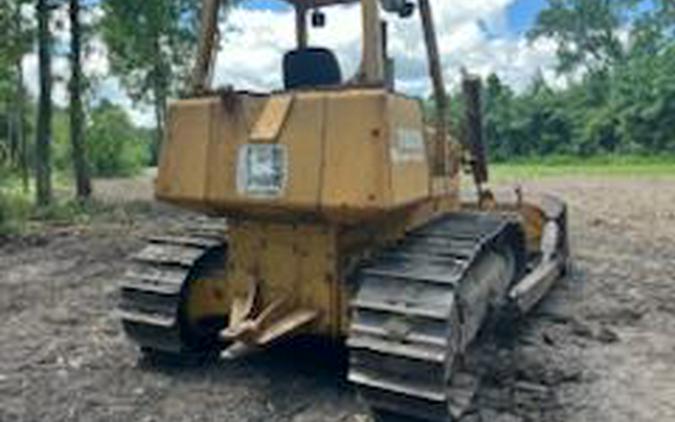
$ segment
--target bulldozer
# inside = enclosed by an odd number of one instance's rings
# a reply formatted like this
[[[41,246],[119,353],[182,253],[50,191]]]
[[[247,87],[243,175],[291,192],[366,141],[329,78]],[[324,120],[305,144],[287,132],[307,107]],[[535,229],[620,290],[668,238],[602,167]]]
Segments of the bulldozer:
[[[189,93],[168,105],[166,130],[154,192],[159,201],[208,216],[212,224],[197,225],[191,232],[150,238],[146,247],[132,257],[120,288],[119,318],[127,335],[145,353],[173,354],[178,359],[195,354],[216,352],[226,360],[261,352],[283,339],[315,335],[345,344],[349,354],[348,378],[363,401],[377,414],[384,412],[431,421],[456,421],[465,413],[475,388],[469,388],[463,367],[471,347],[491,318],[526,314],[541,301],[569,266],[566,204],[551,195],[529,197],[520,190],[507,200],[498,200],[490,188],[481,128],[480,82],[468,76],[464,84],[468,111],[461,141],[450,136],[448,102],[430,0],[285,0],[295,12],[297,47],[283,56],[283,89],[266,93],[211,87],[219,41],[220,0],[203,1],[200,37]],[[395,63],[387,48],[388,19],[401,24],[421,26],[436,111],[428,120],[421,100],[396,92]],[[361,9],[362,34],[361,62],[354,76],[344,79],[337,57],[330,49],[310,45],[312,27],[328,25],[327,6],[350,4]],[[477,194],[466,199],[463,177],[471,174]]]

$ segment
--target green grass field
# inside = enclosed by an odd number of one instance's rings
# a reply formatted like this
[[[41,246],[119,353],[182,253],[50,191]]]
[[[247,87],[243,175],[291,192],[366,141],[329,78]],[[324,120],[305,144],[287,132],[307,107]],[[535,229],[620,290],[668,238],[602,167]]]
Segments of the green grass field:
[[[644,157],[640,156],[605,156],[586,159],[580,159],[576,157],[551,157],[536,159],[517,160],[505,163],[494,163],[490,165],[492,179],[497,182],[503,181],[526,180],[560,177],[669,177],[675,178],[675,156]]]

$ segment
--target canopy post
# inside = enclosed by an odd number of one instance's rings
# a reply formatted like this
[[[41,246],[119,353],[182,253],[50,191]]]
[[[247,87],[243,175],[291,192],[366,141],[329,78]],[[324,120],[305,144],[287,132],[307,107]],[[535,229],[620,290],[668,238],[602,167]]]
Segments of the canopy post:
[[[385,74],[385,84],[388,89],[393,91],[395,88],[395,63],[393,59],[389,56],[389,46],[388,23],[385,21],[381,21],[382,43],[382,51],[384,64]]]
[[[296,27],[297,49],[303,49],[307,48],[308,44],[308,38],[307,15],[307,10],[306,6],[297,3],[295,8],[296,14]]]
[[[379,8],[377,0],[362,0],[362,7],[363,31],[363,41],[361,71],[362,82],[369,84],[380,84],[384,82],[385,78],[385,72],[384,57],[382,39],[382,29],[379,14]]]
[[[192,93],[197,94],[206,91],[211,86],[212,73],[216,56],[215,52],[218,42],[218,14],[223,0],[203,0],[201,15],[201,24],[197,56],[192,75]]]
[[[449,150],[448,145],[448,124],[447,119],[448,105],[448,99],[443,78],[443,74],[431,7],[429,0],[419,0],[419,6],[428,58],[429,70],[433,85],[434,96],[436,107],[436,138],[434,148],[435,161],[433,170],[436,175],[446,175],[448,171]]]

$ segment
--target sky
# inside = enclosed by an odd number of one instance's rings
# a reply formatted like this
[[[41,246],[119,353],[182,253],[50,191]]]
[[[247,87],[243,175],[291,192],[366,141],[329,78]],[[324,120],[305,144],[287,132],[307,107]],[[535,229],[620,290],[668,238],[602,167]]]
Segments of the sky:
[[[544,8],[546,4],[546,0],[519,0],[510,5],[507,10],[508,15],[509,29],[510,32],[515,35],[522,35],[532,26],[536,19],[537,13]]]
[[[527,42],[526,34],[533,24],[539,11],[545,6],[546,0],[431,0],[434,13],[446,83],[452,87],[457,85],[462,67],[484,76],[494,72],[517,90],[526,89],[534,75],[540,73],[552,83],[558,82],[555,72],[555,46],[550,40],[540,40],[534,43]],[[221,24],[222,35],[221,50],[216,63],[214,85],[262,91],[281,88],[281,62],[284,52],[294,48],[294,16],[292,11],[279,0],[250,0],[246,5],[231,12],[227,23]],[[427,96],[431,90],[418,15],[413,19],[400,19],[392,15],[386,15],[390,25],[390,54],[396,61],[397,89],[412,95]],[[357,6],[334,6],[326,9],[327,24],[325,28],[310,29],[310,44],[331,48],[335,51],[345,76],[355,73],[360,57],[360,14]],[[105,44],[100,40],[94,40],[95,47],[85,62],[85,71],[96,79],[94,98],[106,98],[124,107],[137,124],[151,127],[153,115],[148,108],[136,105],[127,97],[118,79],[110,75]],[[27,84],[32,94],[37,94],[37,57],[33,52],[24,59]],[[65,85],[57,85],[53,100],[62,106],[68,102]],[[55,73],[67,76],[68,62],[63,58],[55,60],[54,69]],[[61,37],[67,37],[67,28],[61,28]]]
[[[555,47],[552,42],[545,40],[529,44],[525,35],[533,24],[539,11],[545,6],[545,0],[431,0],[434,11],[446,82],[452,86],[458,83],[461,68],[483,75],[496,73],[517,90],[523,90],[528,85],[534,75],[540,72],[548,79],[555,83]],[[231,12],[228,25],[224,30],[222,50],[216,65],[215,85],[231,85],[253,90],[281,88],[281,62],[284,52],[294,47],[294,18],[292,10],[277,0],[252,0],[243,8]],[[390,23],[390,53],[396,61],[397,88],[409,94],[423,96],[429,95],[431,87],[427,76],[426,57],[419,19],[402,19],[388,14],[386,18]],[[326,28],[310,29],[310,44],[331,48],[335,51],[345,75],[352,75],[358,66],[360,55],[360,14],[357,6],[334,6],[325,9],[327,20]]]

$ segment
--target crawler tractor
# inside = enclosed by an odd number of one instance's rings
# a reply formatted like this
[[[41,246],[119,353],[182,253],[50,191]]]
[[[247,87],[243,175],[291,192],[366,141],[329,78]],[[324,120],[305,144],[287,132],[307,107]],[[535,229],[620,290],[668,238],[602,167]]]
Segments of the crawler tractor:
[[[519,192],[512,201],[499,202],[488,188],[488,174],[481,137],[480,87],[470,76],[465,83],[468,114],[460,143],[449,136],[445,87],[429,0],[286,0],[296,11],[297,48],[283,56],[283,90],[265,93],[210,88],[218,36],[219,0],[204,0],[201,35],[190,95],[171,104],[155,189],[158,200],[213,217],[213,223],[196,227],[194,233],[153,238],[133,259],[121,285],[120,318],[128,337],[147,353],[171,353],[179,357],[215,350],[227,359],[259,351],[281,339],[297,336],[318,336],[344,342],[349,351],[349,378],[361,398],[376,412],[387,412],[434,421],[458,421],[475,391],[462,366],[482,327],[496,315],[524,314],[537,304],[566,269],[568,254],[565,204],[552,197],[531,198]],[[421,101],[395,92],[394,61],[388,55],[385,17],[421,27],[436,108],[433,119],[425,119]],[[361,6],[362,58],[356,74],[345,80],[335,55],[328,49],[310,46],[310,26],[329,25],[326,6],[352,3]],[[471,173],[478,194],[464,201],[460,176]]]

